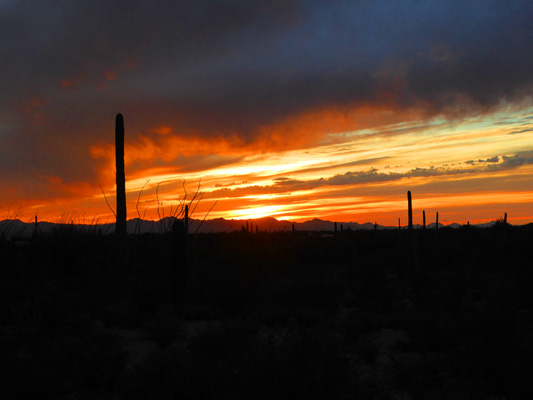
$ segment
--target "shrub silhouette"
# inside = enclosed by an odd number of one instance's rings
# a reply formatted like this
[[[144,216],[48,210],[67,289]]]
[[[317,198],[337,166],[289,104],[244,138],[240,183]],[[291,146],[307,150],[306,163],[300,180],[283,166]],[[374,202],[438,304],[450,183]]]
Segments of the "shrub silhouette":
[[[116,114],[115,129],[115,150],[116,172],[116,234],[120,236],[126,236],[126,220],[127,216],[126,201],[125,179],[124,160],[124,120],[122,114]]]

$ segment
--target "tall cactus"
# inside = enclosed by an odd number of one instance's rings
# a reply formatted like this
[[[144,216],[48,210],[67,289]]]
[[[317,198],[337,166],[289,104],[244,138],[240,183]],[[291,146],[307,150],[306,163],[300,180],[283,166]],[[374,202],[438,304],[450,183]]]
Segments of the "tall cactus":
[[[408,202],[408,228],[410,231],[413,230],[413,224],[412,205],[412,199],[411,192],[409,191],[407,192]]]
[[[439,218],[439,214],[440,213],[436,212],[436,222],[435,229],[438,229],[439,221],[438,223]]]
[[[126,204],[125,181],[124,158],[124,122],[122,114],[116,114],[115,139],[116,173],[116,228],[115,233],[120,236],[126,236],[127,232],[126,222],[127,214]]]
[[[426,219],[425,210],[423,210],[423,229],[426,229]]]

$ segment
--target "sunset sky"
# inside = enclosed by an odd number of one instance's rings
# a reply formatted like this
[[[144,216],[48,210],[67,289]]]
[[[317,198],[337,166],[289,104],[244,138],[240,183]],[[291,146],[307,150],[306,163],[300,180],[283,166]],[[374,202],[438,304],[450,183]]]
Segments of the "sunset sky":
[[[412,191],[416,223],[420,223],[423,209],[432,221],[437,210],[442,223],[482,223],[502,217],[506,211],[512,224],[533,223],[533,3],[529,1],[398,1],[227,0],[126,2],[118,1],[28,1],[0,0],[0,220],[16,216],[27,222],[37,214],[40,220],[113,221],[100,187],[114,208],[114,126],[116,113],[124,114],[128,218],[138,217],[137,210],[148,219],[158,219],[156,193],[166,216],[187,191],[190,195],[199,185],[203,196],[194,216],[200,218],[216,202],[209,218],[254,218],[267,216],[298,221],[315,218],[396,225],[399,217],[407,223],[406,191]]]

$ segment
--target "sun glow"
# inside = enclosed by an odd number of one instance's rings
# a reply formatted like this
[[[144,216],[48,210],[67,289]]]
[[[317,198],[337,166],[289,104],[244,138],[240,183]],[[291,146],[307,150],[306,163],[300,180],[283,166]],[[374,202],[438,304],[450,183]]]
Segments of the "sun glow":
[[[254,219],[261,218],[269,216],[275,216],[283,213],[284,207],[280,206],[261,206],[255,207],[245,208],[233,211],[228,211],[228,217],[239,220],[244,219]]]

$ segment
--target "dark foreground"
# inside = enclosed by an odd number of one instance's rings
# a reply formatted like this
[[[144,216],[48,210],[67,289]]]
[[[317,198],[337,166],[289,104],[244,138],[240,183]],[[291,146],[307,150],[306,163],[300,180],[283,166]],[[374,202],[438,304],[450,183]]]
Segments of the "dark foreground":
[[[127,245],[117,245],[114,237],[83,234],[61,229],[52,235],[35,238],[28,243],[0,242],[0,399],[486,399],[527,399],[533,394],[533,300],[533,232],[529,226],[519,228],[499,225],[494,228],[418,231],[415,238],[406,231],[342,232],[335,236],[246,233],[201,235],[191,238],[188,256],[174,237],[157,235],[129,237]],[[188,257],[188,273],[183,266]]]

